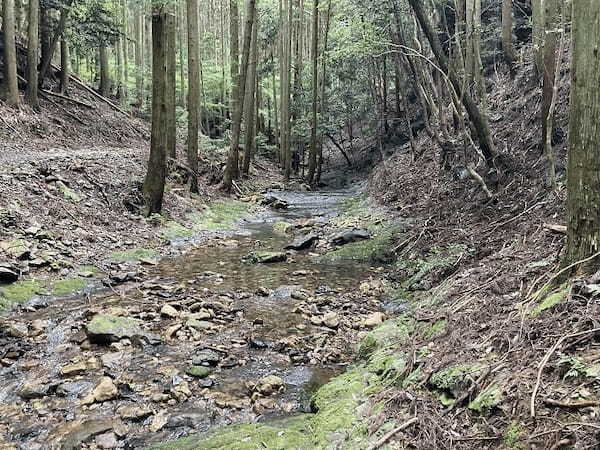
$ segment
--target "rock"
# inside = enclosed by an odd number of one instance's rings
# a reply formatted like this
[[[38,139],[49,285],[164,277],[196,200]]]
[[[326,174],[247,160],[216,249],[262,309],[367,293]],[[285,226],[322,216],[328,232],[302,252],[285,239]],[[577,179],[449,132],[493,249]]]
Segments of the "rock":
[[[167,411],[163,410],[163,411],[159,412],[159,414],[155,415],[150,426],[150,431],[154,432],[155,433],[161,430],[167,424],[169,416],[168,415]]]
[[[384,314],[380,312],[376,312],[371,314],[363,321],[363,326],[367,328],[373,328],[383,323],[385,319],[385,314]]]
[[[202,309],[197,312],[187,315],[188,319],[192,319],[202,321],[202,320],[211,319],[214,315],[209,311],[205,309]]]
[[[61,375],[64,376],[69,377],[77,375],[84,373],[87,369],[87,364],[83,361],[79,362],[65,365],[60,370]]]
[[[278,392],[283,388],[284,384],[283,379],[277,376],[273,375],[269,375],[264,377],[260,379],[255,389],[263,395],[268,396],[274,393]]]
[[[270,207],[276,209],[288,209],[290,204],[286,201],[278,198],[272,195],[265,195],[264,200],[263,198],[262,204]]]
[[[193,361],[193,365],[211,366],[215,366],[221,361],[222,357],[219,353],[209,349],[201,351],[194,356]]]
[[[125,420],[138,421],[150,416],[154,413],[149,407],[145,406],[128,405],[124,405],[117,408],[117,413],[119,417]]]
[[[86,325],[86,333],[91,342],[96,343],[105,343],[116,342],[124,338],[142,337],[148,335],[140,328],[140,321],[131,318],[108,315],[97,315]]]
[[[193,377],[198,378],[204,378],[208,377],[211,373],[210,369],[204,366],[192,366],[186,370],[186,374]]]
[[[75,381],[71,382],[67,382],[63,383],[58,386],[56,391],[57,395],[67,397],[79,397],[81,396],[92,388],[92,383],[87,381]]]
[[[25,260],[30,258],[31,254],[31,249],[32,245],[30,242],[20,239],[15,239],[17,240],[0,242],[0,249],[3,249],[7,255],[20,260]]]
[[[214,400],[216,405],[221,408],[232,408],[241,410],[246,407],[250,406],[250,399],[246,398],[240,398],[224,392],[215,392],[211,395]]]
[[[112,432],[109,432],[96,436],[95,441],[96,445],[101,449],[113,449],[117,448],[118,444],[116,435]]]
[[[199,380],[198,385],[199,387],[204,388],[209,388],[213,387],[215,383],[213,379],[209,378],[206,378]]]
[[[322,317],[318,316],[311,316],[310,319],[311,324],[317,326],[321,326],[323,323],[323,321]]]
[[[42,258],[36,258],[28,262],[29,266],[37,268],[39,268],[50,265],[50,261],[47,260]]]
[[[190,390],[188,382],[180,379],[170,390],[171,394],[174,398],[180,402],[186,401],[192,394],[191,390]]]
[[[292,243],[285,247],[285,249],[294,250],[298,251],[303,250],[310,248],[313,244],[315,242],[319,239],[319,236],[313,233],[308,234],[303,236],[296,239]]]
[[[119,283],[123,283],[136,280],[137,274],[134,272],[119,272],[117,273],[111,274],[110,279],[112,282]]]
[[[26,338],[29,334],[29,330],[26,324],[18,323],[10,323],[3,325],[1,329],[9,336],[16,338]]]
[[[328,312],[323,318],[323,324],[328,327],[334,329],[338,328],[340,321],[338,314],[334,312]]]
[[[31,382],[26,382],[22,387],[18,393],[19,396],[24,399],[29,400],[29,399],[42,398],[49,394],[53,386],[49,383],[40,380],[36,380]]]
[[[6,267],[9,264],[5,265],[0,265],[0,283],[12,283],[18,281],[19,277],[19,275],[18,271],[12,268]]]
[[[171,318],[175,318],[179,316],[179,312],[172,306],[168,304],[164,304],[160,311],[161,316],[162,315]]]
[[[335,245],[344,245],[358,241],[367,240],[371,238],[371,234],[367,230],[361,229],[357,229],[355,230],[345,230],[336,234],[332,237],[331,242]]]
[[[258,349],[262,350],[268,348],[268,344],[264,341],[259,339],[254,338],[250,338],[248,342],[250,348]]]
[[[271,291],[268,289],[264,287],[259,287],[256,292],[256,296],[257,295],[264,297],[268,297],[270,294],[271,296]]]
[[[198,412],[187,412],[175,414],[169,417],[167,424],[166,423],[167,428],[193,427],[203,422],[206,418],[206,411],[200,411]]]
[[[112,352],[110,353],[103,354],[100,358],[102,365],[103,366],[111,370],[115,370],[119,368],[123,368],[124,364],[125,352]]]
[[[209,322],[196,320],[197,319],[188,319],[186,323],[186,327],[194,329],[198,331],[205,331],[210,329],[214,326]]]
[[[81,404],[85,405],[89,405],[98,402],[102,402],[115,399],[118,395],[118,389],[115,385],[112,379],[108,377],[103,377],[100,382],[93,390],[89,395],[82,399]]]
[[[222,368],[232,368],[237,366],[241,363],[235,357],[231,356],[222,360],[221,364],[220,364]]]
[[[287,259],[287,254],[280,252],[254,252],[247,256],[245,259],[251,263],[256,264],[267,264],[285,262]]]
[[[62,450],[74,450],[82,448],[82,444],[89,441],[95,436],[104,433],[113,429],[113,424],[112,420],[98,419],[83,421],[67,425],[73,429],[62,440],[60,448]]]

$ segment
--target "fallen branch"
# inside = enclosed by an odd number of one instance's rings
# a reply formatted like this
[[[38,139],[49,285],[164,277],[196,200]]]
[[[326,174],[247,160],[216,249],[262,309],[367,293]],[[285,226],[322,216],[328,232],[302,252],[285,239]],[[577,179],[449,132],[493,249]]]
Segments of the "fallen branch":
[[[553,346],[544,357],[540,363],[537,375],[536,383],[533,390],[531,397],[530,404],[530,414],[532,418],[535,418],[536,413],[535,404],[535,400],[541,383],[541,379],[542,373],[546,365],[553,354],[564,341],[571,338],[593,333],[600,332],[600,328],[595,328],[590,330],[584,331],[562,336]]]
[[[76,104],[93,110],[95,109],[94,106],[86,102],[81,101],[61,94],[46,90],[42,89],[39,89],[39,92],[45,95],[50,96],[56,97]]]
[[[562,225],[554,224],[546,224],[546,223],[542,226],[547,230],[555,233],[562,234],[566,234],[567,232],[567,227]]]
[[[564,402],[551,399],[544,399],[543,401],[546,405],[559,407],[563,408],[567,408],[576,409],[590,407],[596,407],[600,406],[600,400],[585,400],[569,402]]]
[[[385,445],[389,439],[390,439],[396,434],[404,430],[412,425],[418,421],[418,417],[414,417],[386,434],[379,440],[369,447],[369,450],[376,450]]]
[[[478,183],[479,183],[483,190],[486,194],[488,198],[488,199],[492,199],[494,196],[491,192],[487,186],[487,185],[481,176],[469,165],[468,164],[467,169],[467,170],[472,178]]]

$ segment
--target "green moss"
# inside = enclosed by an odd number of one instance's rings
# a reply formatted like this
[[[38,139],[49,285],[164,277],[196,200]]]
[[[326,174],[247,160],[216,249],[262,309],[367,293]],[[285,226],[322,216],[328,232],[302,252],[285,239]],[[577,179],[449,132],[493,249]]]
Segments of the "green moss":
[[[322,262],[329,263],[333,263],[341,261],[353,261],[369,263],[388,263],[392,261],[394,257],[392,244],[395,238],[400,232],[400,227],[395,225],[388,225],[384,226],[380,226],[369,228],[373,235],[371,239],[348,244],[327,253],[320,258]]]
[[[85,280],[79,277],[75,277],[71,278],[68,278],[55,281],[51,284],[51,294],[57,297],[61,297],[65,296],[84,290],[87,284]]]
[[[139,261],[145,259],[149,259],[156,258],[157,254],[156,250],[143,248],[137,248],[135,249],[115,252],[111,254],[111,259],[116,262],[134,262]]]
[[[192,237],[195,231],[175,221],[167,221],[161,233],[165,238],[170,240],[180,238]]]
[[[444,320],[440,320],[435,323],[429,327],[425,328],[422,334],[425,339],[430,340],[441,335],[445,332],[447,322]]]
[[[211,371],[209,368],[202,366],[192,366],[186,370],[186,374],[187,374],[193,377],[200,378],[204,378],[208,377],[211,373]]]
[[[502,399],[502,393],[500,389],[497,385],[493,385],[488,388],[479,394],[467,407],[472,410],[481,414],[487,415],[496,407],[501,403]]]
[[[429,384],[430,386],[439,391],[451,394],[455,397],[458,397],[460,392],[468,387],[469,383],[469,377],[481,371],[481,368],[477,365],[458,365],[445,369],[434,374],[430,377]]]
[[[85,266],[80,266],[78,272],[77,272],[80,277],[89,278],[93,277],[97,275],[101,274],[101,271],[98,267],[94,266],[87,265]]]
[[[277,233],[284,234],[293,226],[291,224],[286,222],[281,221],[277,221],[273,226],[273,230]]]
[[[63,183],[59,181],[58,183],[57,181],[57,186],[66,200],[76,203],[78,203],[82,201],[82,197],[70,188]]]
[[[205,212],[192,217],[193,225],[192,229],[198,231],[209,230],[219,230],[232,229],[238,221],[249,214],[252,207],[247,203],[236,201],[225,201],[213,203]]]
[[[37,280],[30,280],[26,281],[19,281],[10,285],[0,288],[0,312],[7,310],[14,305],[26,302],[31,299],[42,290],[42,286]]]
[[[503,441],[506,446],[511,449],[515,450],[519,450],[524,447],[520,444],[521,437],[524,432],[523,428],[520,424],[516,423],[511,423],[508,427],[504,435]]]
[[[406,355],[401,352],[396,352],[388,348],[384,348],[373,353],[370,357],[367,366],[368,370],[378,376],[383,384],[388,385],[400,386],[404,380],[407,364]]]
[[[402,316],[385,322],[383,324],[369,332],[363,339],[359,345],[358,352],[359,358],[365,360],[369,358],[376,352],[383,349],[397,347],[404,343],[415,330],[415,321],[407,316]]]
[[[566,283],[559,287],[557,291],[554,292],[547,296],[532,309],[529,314],[531,317],[536,318],[545,311],[553,308],[557,305],[563,302],[568,296],[569,291],[571,287]]]

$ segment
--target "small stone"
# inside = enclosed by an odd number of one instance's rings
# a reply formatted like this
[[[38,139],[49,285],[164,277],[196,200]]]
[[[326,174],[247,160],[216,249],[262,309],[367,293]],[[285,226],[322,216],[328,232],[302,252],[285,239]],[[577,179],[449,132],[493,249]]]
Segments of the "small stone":
[[[264,377],[260,379],[257,385],[257,391],[263,395],[268,396],[272,394],[280,391],[284,386],[284,382],[282,378],[274,375],[270,375]]]
[[[130,420],[134,421],[141,420],[152,415],[153,411],[149,407],[143,406],[128,405],[124,405],[117,409],[117,413],[122,419],[126,420]]]
[[[198,331],[205,331],[210,329],[214,326],[209,322],[196,320],[197,319],[189,319],[186,323],[187,328],[192,328]]]
[[[48,383],[36,380],[31,382],[26,382],[22,387],[18,394],[21,398],[29,400],[29,399],[42,398],[48,395],[52,386]]]
[[[92,383],[85,381],[74,381],[72,382],[67,382],[63,383],[58,386],[56,391],[57,395],[67,397],[79,397],[92,388]]]
[[[328,312],[323,318],[323,324],[328,327],[334,329],[338,328],[340,321],[338,314],[334,312]]]
[[[232,368],[238,366],[240,363],[235,357],[231,356],[222,361],[221,363],[221,367],[224,368]]]
[[[88,405],[92,404],[96,402],[102,402],[114,399],[118,396],[118,389],[115,385],[112,379],[108,377],[103,377],[98,385],[94,389],[91,394],[82,399],[81,403],[84,405]]]
[[[26,324],[18,323],[10,323],[4,326],[4,331],[10,336],[16,338],[26,338],[29,334],[29,330]]]
[[[310,319],[311,324],[317,326],[321,326],[323,323],[323,319],[319,316],[311,316]]]
[[[248,343],[249,343],[250,348],[259,349],[264,349],[268,348],[268,344],[262,340],[253,338],[250,338]]]
[[[208,377],[211,373],[210,369],[204,366],[192,366],[186,370],[186,374],[193,377],[198,378],[204,378]]]
[[[364,327],[369,328],[373,328],[383,323],[385,319],[385,314],[384,314],[380,312],[376,312],[371,314],[365,319],[363,323]]]
[[[101,449],[114,449],[118,447],[118,442],[115,433],[111,432],[101,434],[95,437],[95,441],[97,446]]]
[[[270,294],[271,296],[271,291],[268,289],[264,287],[259,287],[256,292],[256,296],[257,295],[264,297],[268,297]]]
[[[216,352],[209,349],[207,349],[199,352],[193,359],[193,365],[216,366],[222,358],[220,354]]]
[[[179,313],[173,306],[166,304],[161,308],[160,313],[162,315],[171,318],[175,318],[179,316]]]
[[[60,372],[62,376],[69,377],[82,374],[87,370],[87,364],[82,361],[66,365],[61,368]]]

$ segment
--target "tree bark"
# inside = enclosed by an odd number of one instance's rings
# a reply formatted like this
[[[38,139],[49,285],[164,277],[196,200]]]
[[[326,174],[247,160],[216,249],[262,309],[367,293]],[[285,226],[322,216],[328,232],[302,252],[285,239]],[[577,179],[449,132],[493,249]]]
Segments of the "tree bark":
[[[38,77],[39,49],[39,0],[29,0],[28,21],[28,42],[27,65],[27,79],[26,100],[31,107],[35,110],[39,110]]]
[[[18,89],[16,51],[15,36],[15,15],[14,0],[3,0],[3,20],[2,25],[4,49],[4,80],[6,101],[9,106],[20,106],[20,98]]]
[[[134,24],[135,44],[134,55],[136,70],[136,94],[137,102],[136,100],[137,107],[141,109],[143,107],[144,99],[144,91],[143,68],[144,61],[143,54],[143,35],[142,31],[143,25],[143,7],[140,3],[136,8],[136,14],[134,18]]]
[[[516,55],[512,37],[513,29],[513,0],[502,0],[502,47],[507,64],[512,68],[516,61]]]
[[[311,49],[312,75],[312,114],[311,137],[308,172],[308,180],[309,184],[313,185],[315,181],[315,174],[317,162],[317,138],[318,116],[318,44],[319,22],[319,5],[318,0],[313,0],[312,41]]]
[[[60,81],[59,90],[61,94],[65,94],[68,90],[70,77],[70,59],[69,44],[67,39],[64,35],[61,39],[60,47],[61,51],[61,66]]]
[[[534,49],[534,59],[537,79],[543,76],[544,67],[543,55],[545,26],[543,2],[545,0],[532,0],[532,20],[533,24],[532,37]]]
[[[257,92],[256,88],[257,78],[258,48],[257,42],[258,26],[259,26],[257,17],[253,24],[251,43],[251,55],[248,78],[246,83],[245,104],[244,108],[245,114],[245,141],[243,165],[242,174],[248,176],[250,169],[250,165],[254,147],[256,130],[255,107],[258,102],[256,98]]]
[[[573,60],[570,117],[570,146],[568,154],[568,195],[567,206],[569,222],[567,246],[564,263],[568,265],[592,256],[600,251],[600,128],[598,124],[600,120],[600,58],[596,44],[600,39],[600,3],[596,0],[577,0],[573,5]],[[595,272],[599,267],[600,259],[596,258],[582,269],[587,272]]]
[[[100,84],[99,88],[100,94],[104,97],[108,97],[110,94],[110,71],[108,55],[108,50],[105,44],[101,44],[99,48],[100,77]]]
[[[52,62],[52,59],[57,47],[64,32],[68,18],[72,1],[73,0],[67,0],[60,10],[60,18],[53,36],[50,42],[48,51],[43,56],[39,76],[39,81],[40,85],[43,85],[46,76]]]
[[[144,181],[143,190],[146,207],[146,212],[148,216],[161,213],[163,200],[166,174],[166,132],[164,120],[166,116],[166,49],[167,45],[166,24],[167,16],[161,8],[156,8],[152,15],[152,42],[153,51],[152,84],[153,88],[152,103],[152,118],[151,147],[146,176]]]
[[[200,85],[199,44],[198,7],[198,0],[187,0],[188,56],[188,130],[187,153],[187,162],[191,171],[190,180],[190,192],[194,193],[198,193],[198,164],[199,138],[200,110]]]
[[[543,75],[542,108],[541,114],[542,124],[542,136],[540,146],[540,150],[545,148],[546,137],[549,132],[552,135],[553,130],[548,130],[548,117],[552,100],[555,81],[556,63],[556,54],[558,30],[559,26],[558,15],[558,0],[544,0],[545,34],[543,53]]]
[[[167,26],[167,59],[166,100],[166,108],[167,144],[167,155],[171,158],[176,159],[176,135],[177,131],[176,114],[176,74],[177,70],[176,65],[177,56],[176,37],[176,18],[172,10],[167,16],[166,28]]]

